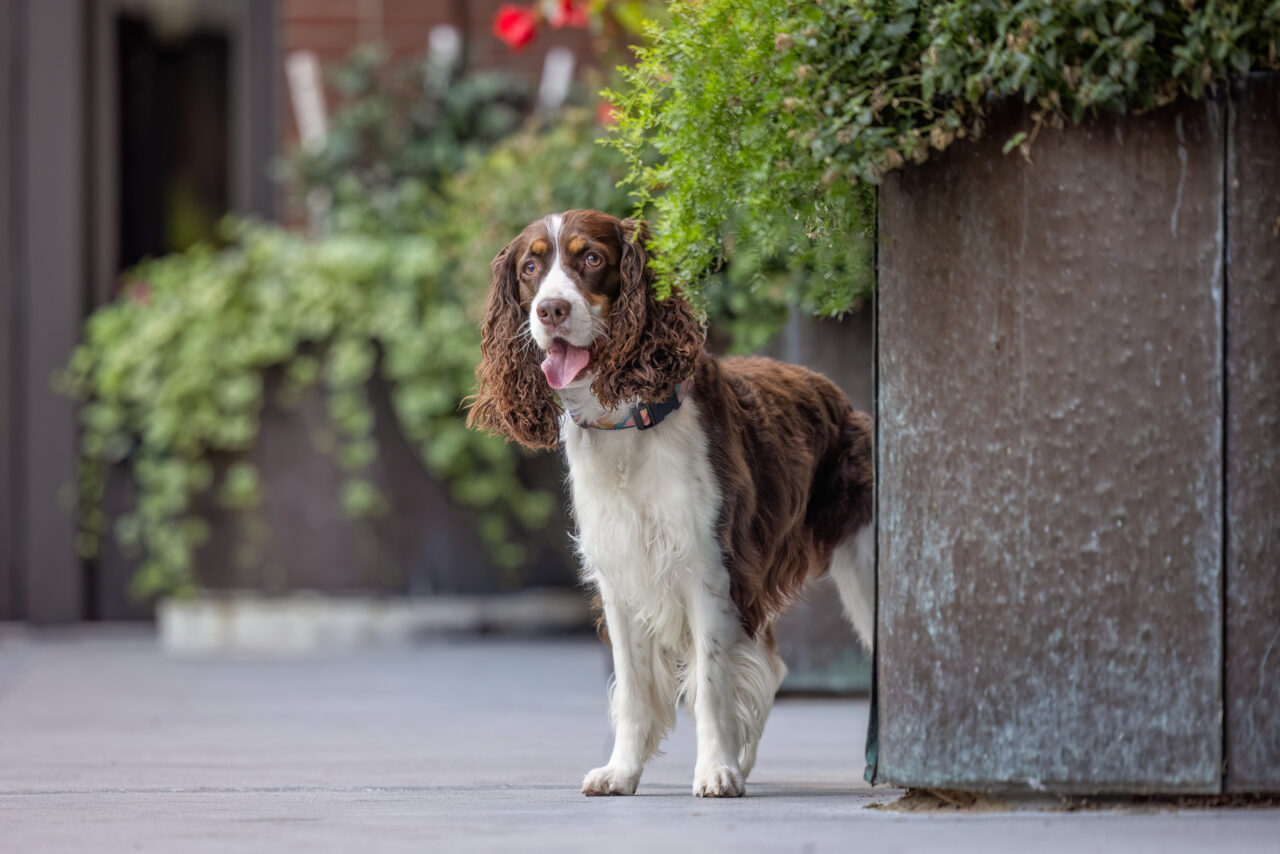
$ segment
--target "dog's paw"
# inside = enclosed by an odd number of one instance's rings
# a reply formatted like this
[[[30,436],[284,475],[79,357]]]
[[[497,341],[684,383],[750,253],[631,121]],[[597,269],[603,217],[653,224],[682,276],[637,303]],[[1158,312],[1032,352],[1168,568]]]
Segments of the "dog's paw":
[[[616,795],[633,795],[636,789],[641,775],[639,770],[631,771],[613,766],[603,766],[592,770],[585,776],[581,790],[584,795],[591,796]]]
[[[745,790],[744,776],[739,769],[724,765],[716,765],[696,770],[692,791],[695,796],[716,798],[741,796]]]

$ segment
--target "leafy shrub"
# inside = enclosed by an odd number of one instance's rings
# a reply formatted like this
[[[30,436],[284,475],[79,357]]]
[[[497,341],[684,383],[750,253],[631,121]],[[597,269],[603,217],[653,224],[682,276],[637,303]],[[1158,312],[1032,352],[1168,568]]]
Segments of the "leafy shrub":
[[[633,163],[630,179],[641,204],[654,204],[665,284],[696,290],[733,243],[749,244],[790,259],[790,264],[822,272],[802,300],[822,312],[838,312],[872,283],[866,247],[874,228],[872,188],[885,173],[983,132],[985,113],[999,99],[1018,98],[1033,106],[1030,126],[1008,141],[1006,151],[1029,144],[1041,127],[1080,121],[1092,112],[1152,109],[1185,94],[1199,98],[1207,88],[1256,67],[1277,68],[1280,0],[1145,2],[1134,0],[953,0],[944,3],[897,0],[797,3],[790,0],[706,0],[698,4],[672,3],[670,25],[653,31],[636,67],[624,73],[628,86],[611,96],[622,112],[615,141]],[[647,158],[650,145],[663,155],[658,161]]]
[[[495,71],[462,76],[428,58],[392,62],[382,47],[361,47],[327,75],[342,101],[330,122],[324,147],[316,149],[301,147],[283,161],[279,173],[296,196],[315,198],[318,193],[329,209],[329,226],[340,231],[412,230],[419,228],[433,193],[445,179],[462,169],[477,149],[484,149],[518,130],[533,107],[533,93],[526,83]]]
[[[520,482],[514,449],[464,428],[458,404],[471,390],[478,353],[477,309],[488,283],[488,269],[459,271],[459,245],[492,226],[466,204],[450,202],[440,186],[466,164],[479,171],[489,168],[480,152],[511,132],[520,116],[508,85],[492,78],[465,80],[436,92],[427,76],[425,95],[412,96],[412,74],[387,68],[378,54],[361,54],[338,75],[347,100],[324,150],[297,154],[284,169],[307,190],[326,189],[334,200],[325,237],[314,241],[267,224],[229,223],[221,251],[205,246],[149,262],[132,271],[119,298],[94,314],[62,380],[64,390],[83,402],[80,477],[81,551],[92,555],[111,527],[125,549],[143,558],[133,586],[138,595],[192,591],[196,550],[209,534],[195,498],[211,490],[224,506],[251,512],[261,500],[259,474],[245,460],[215,468],[213,457],[246,451],[257,441],[268,371],[282,375],[281,402],[288,404],[312,386],[324,391],[337,443],[332,451],[349,476],[339,500],[350,517],[364,519],[386,509],[386,501],[366,475],[378,452],[367,384],[378,373],[390,389],[398,425],[431,474],[448,482],[457,501],[477,510],[479,529],[499,567],[513,569],[524,559],[513,526],[536,527],[546,519],[555,499]],[[102,502],[106,470],[126,464],[138,488],[138,504],[117,520],[107,520]],[[577,186],[567,156],[553,155],[556,181]],[[592,147],[579,136],[548,139],[549,146]]]
[[[281,401],[287,404],[311,386],[322,388],[338,443],[332,451],[349,476],[340,501],[353,519],[375,515],[386,503],[363,473],[378,455],[366,385],[376,371],[388,382],[400,429],[418,449],[430,473],[451,483],[456,498],[480,512],[480,526],[501,566],[516,566],[523,556],[508,534],[512,518],[532,527],[547,518],[551,498],[525,489],[516,476],[514,457],[502,445],[465,429],[457,414],[458,401],[469,388],[478,347],[465,307],[470,295],[445,273],[446,257],[431,237],[340,234],[315,243],[274,227],[245,224],[236,227],[231,248],[216,252],[204,246],[142,265],[124,297],[93,315],[66,375],[67,388],[84,402],[81,477],[85,549],[92,551],[107,525],[99,505],[105,468],[123,462],[130,467],[140,492],[137,506],[114,524],[121,544],[145,556],[134,586],[138,595],[192,590],[195,550],[208,533],[192,504],[197,494],[213,489],[225,506],[249,511],[260,502],[258,474],[246,461],[228,466],[217,484],[211,454],[246,451],[255,442],[264,401],[264,373],[271,368],[282,373]]]

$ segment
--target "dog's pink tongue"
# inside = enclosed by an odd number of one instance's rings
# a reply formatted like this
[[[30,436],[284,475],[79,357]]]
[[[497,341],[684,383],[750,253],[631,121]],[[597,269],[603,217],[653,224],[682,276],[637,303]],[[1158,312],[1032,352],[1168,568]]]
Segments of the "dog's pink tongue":
[[[588,350],[571,345],[557,338],[552,342],[545,359],[541,366],[550,386],[555,389],[562,389],[574,380],[588,364],[590,360],[590,354]]]

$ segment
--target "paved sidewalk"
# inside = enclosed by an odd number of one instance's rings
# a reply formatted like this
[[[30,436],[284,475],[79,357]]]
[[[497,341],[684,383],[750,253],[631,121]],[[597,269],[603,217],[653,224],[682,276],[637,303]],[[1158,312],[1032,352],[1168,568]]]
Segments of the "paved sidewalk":
[[[691,728],[684,718],[662,757],[652,763],[635,798],[586,799],[577,793],[581,775],[606,757],[610,740],[604,698],[605,653],[593,640],[479,640],[306,659],[173,659],[162,656],[149,635],[132,630],[23,634],[0,631],[0,852],[362,852],[643,851],[676,854],[687,851],[1089,851],[1158,852],[1203,850],[1280,852],[1280,810],[1239,810],[921,815],[864,809],[897,793],[870,789],[860,780],[867,703],[849,700],[782,700],[774,710],[745,799],[698,801],[689,795],[693,757]]]

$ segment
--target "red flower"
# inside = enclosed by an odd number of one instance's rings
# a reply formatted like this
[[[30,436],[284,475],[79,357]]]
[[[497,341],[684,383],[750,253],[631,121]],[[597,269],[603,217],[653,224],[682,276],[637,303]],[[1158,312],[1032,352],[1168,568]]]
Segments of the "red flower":
[[[494,35],[514,50],[521,50],[533,40],[536,34],[537,14],[530,8],[507,5],[502,5],[494,20],[493,29]]]
[[[569,27],[587,27],[589,22],[586,2],[576,2],[576,0],[558,0],[556,10],[550,19],[551,25],[556,28]]]
[[[596,116],[598,123],[603,126],[608,127],[616,124],[620,113],[617,107],[607,100],[603,100],[598,103]]]

